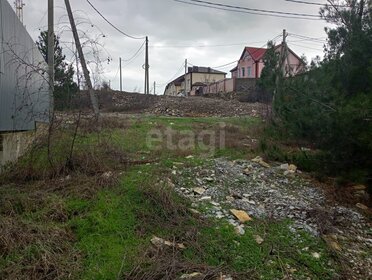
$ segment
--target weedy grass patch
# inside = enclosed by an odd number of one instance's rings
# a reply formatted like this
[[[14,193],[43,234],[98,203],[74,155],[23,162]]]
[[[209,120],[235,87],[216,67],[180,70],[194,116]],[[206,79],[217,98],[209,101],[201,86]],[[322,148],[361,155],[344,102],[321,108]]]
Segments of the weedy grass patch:
[[[180,275],[197,271],[205,275],[205,279],[214,279],[222,273],[229,274],[237,279],[282,278],[291,273],[300,279],[308,277],[315,279],[331,279],[332,270],[328,265],[328,261],[332,260],[321,241],[312,237],[294,235],[289,231],[287,223],[253,222],[246,226],[246,235],[238,236],[232,227],[221,222],[203,218],[189,211],[190,202],[176,195],[169,179],[172,169],[209,163],[208,159],[222,155],[239,158],[247,157],[254,151],[254,147],[248,148],[244,145],[249,128],[257,126],[257,120],[226,118],[228,137],[237,141],[222,149],[217,149],[211,154],[205,154],[196,148],[185,151],[170,150],[164,145],[157,151],[146,145],[146,134],[154,127],[163,128],[168,125],[179,131],[190,129],[196,132],[218,126],[221,118],[167,118],[147,117],[111,121],[109,126],[98,133],[85,123],[76,137],[73,156],[66,162],[66,145],[62,143],[71,136],[72,129],[62,130],[54,145],[54,166],[50,167],[45,146],[41,144],[1,175],[0,198],[0,279],[177,279]],[[185,249],[155,246],[150,242],[153,236],[185,245]],[[265,240],[260,246],[254,239],[254,234],[260,234]],[[320,253],[320,260],[308,255],[313,249]],[[302,251],[297,248],[306,248],[310,251]]]

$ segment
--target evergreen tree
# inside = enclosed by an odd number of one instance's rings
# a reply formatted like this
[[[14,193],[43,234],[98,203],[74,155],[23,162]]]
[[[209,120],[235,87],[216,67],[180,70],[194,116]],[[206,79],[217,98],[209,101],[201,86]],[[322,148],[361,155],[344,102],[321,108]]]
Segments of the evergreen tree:
[[[74,71],[72,64],[68,64],[66,61],[66,57],[63,53],[63,49],[60,45],[60,38],[54,34],[54,69],[55,73],[54,90],[55,105],[56,109],[64,109],[68,107],[72,98],[78,90],[77,84],[73,81]],[[38,47],[46,62],[48,61],[48,31],[42,31],[36,43]]]

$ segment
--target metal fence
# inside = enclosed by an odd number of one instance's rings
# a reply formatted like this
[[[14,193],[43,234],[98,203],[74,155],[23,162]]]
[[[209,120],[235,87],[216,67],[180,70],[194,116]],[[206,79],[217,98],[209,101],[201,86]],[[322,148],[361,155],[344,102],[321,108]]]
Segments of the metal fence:
[[[35,122],[48,122],[49,116],[49,102],[48,83],[47,66],[35,43],[23,25],[19,20],[7,0],[0,0],[0,132],[9,131],[23,131],[35,129]]]

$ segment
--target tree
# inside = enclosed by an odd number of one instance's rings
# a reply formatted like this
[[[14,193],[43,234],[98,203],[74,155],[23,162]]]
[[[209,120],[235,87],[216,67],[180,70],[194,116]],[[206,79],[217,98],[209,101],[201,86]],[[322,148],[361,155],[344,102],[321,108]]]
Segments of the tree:
[[[279,79],[280,83],[276,83],[273,90],[273,81],[279,77],[275,63],[265,65],[262,78],[263,85],[276,94],[273,106],[280,122],[280,126],[288,137],[304,140],[310,143],[321,151],[317,165],[317,169],[328,174],[340,176],[354,181],[358,181],[369,184],[372,192],[371,172],[372,160],[372,124],[371,119],[372,97],[372,54],[371,50],[372,42],[372,11],[368,6],[370,1],[358,0],[350,0],[344,1],[328,0],[328,5],[320,11],[323,18],[334,25],[326,30],[328,37],[327,44],[325,48],[325,59],[321,62],[317,59],[313,61],[309,71],[299,76],[283,79]],[[265,70],[266,66],[272,68]]]
[[[54,52],[55,70],[55,80],[54,87],[55,107],[58,109],[63,109],[69,106],[71,100],[78,90],[77,84],[73,81],[74,71],[72,64],[68,64],[66,61],[66,57],[63,53],[63,49],[60,45],[60,38],[54,34],[55,38]],[[42,31],[36,43],[38,47],[46,62],[48,61],[48,52],[47,48],[48,44],[48,31]]]

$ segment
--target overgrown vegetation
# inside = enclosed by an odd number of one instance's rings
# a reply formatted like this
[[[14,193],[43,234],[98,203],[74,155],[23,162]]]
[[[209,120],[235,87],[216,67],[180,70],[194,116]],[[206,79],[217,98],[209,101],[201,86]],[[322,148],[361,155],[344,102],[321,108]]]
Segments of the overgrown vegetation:
[[[371,114],[372,102],[372,54],[370,50],[372,45],[372,26],[371,9],[368,1],[357,1],[329,1],[328,5],[321,10],[322,17],[331,23],[336,24],[335,28],[326,29],[328,36],[328,40],[325,51],[325,57],[322,62],[312,63],[309,71],[296,77],[284,78],[281,70],[278,66],[278,57],[272,48],[267,54],[265,61],[267,62],[261,82],[265,88],[274,94],[273,111],[274,109],[273,124],[270,130],[290,141],[301,143],[307,148],[311,148],[313,152],[302,151],[296,159],[302,169],[316,171],[326,175],[339,176],[347,181],[367,184],[371,186],[372,132]],[[266,149],[272,149],[267,142],[263,144]],[[268,153],[281,157],[274,150]]]
[[[338,268],[322,241],[304,234],[295,235],[289,230],[287,222],[255,221],[246,226],[246,235],[238,236],[230,225],[216,221],[203,219],[189,210],[189,203],[175,195],[169,180],[171,168],[175,162],[188,166],[200,165],[207,158],[222,154],[234,158],[239,155],[228,155],[232,148],[240,152],[240,158],[253,156],[255,148],[246,144],[256,137],[254,128],[258,121],[250,118],[230,118],[222,119],[226,125],[226,148],[207,152],[198,148],[186,150],[169,150],[165,144],[156,151],[146,144],[146,135],[154,127],[161,129],[167,126],[179,133],[185,130],[198,131],[219,127],[220,118],[130,118],[103,118],[104,128],[99,134],[93,129],[91,121],[82,118],[76,138],[73,161],[66,165],[70,146],[63,143],[75,133],[75,125],[67,121],[54,132],[52,149],[54,162],[51,167],[43,140],[16,164],[9,167],[1,177],[0,196],[0,279],[175,279],[184,273],[200,272],[205,274],[207,279],[214,279],[222,273],[231,275],[238,279],[263,279],[282,278],[292,274],[298,279],[332,279]],[[163,248],[154,247],[150,241],[154,235],[172,241],[183,243],[187,249]],[[257,233],[265,239],[264,244],[259,245],[254,238]],[[313,249],[322,254],[320,259],[315,259],[310,255]],[[251,128],[250,138],[246,139],[247,133]]]

